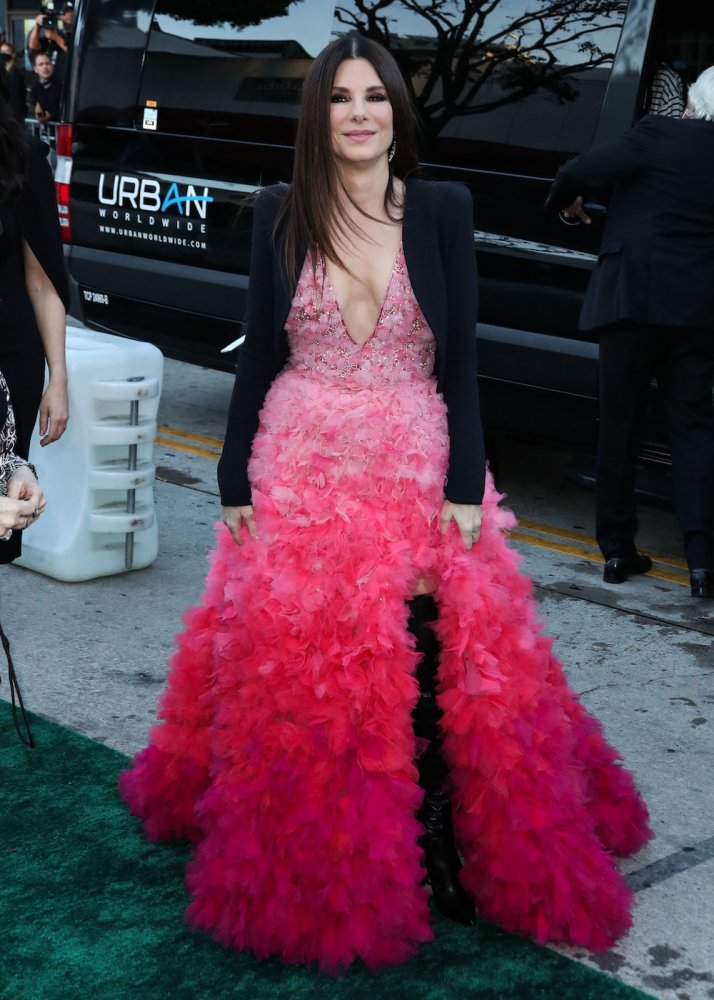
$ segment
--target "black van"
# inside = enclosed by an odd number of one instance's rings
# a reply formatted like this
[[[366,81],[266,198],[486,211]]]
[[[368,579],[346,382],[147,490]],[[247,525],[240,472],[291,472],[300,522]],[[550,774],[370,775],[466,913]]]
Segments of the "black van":
[[[568,157],[628,127],[643,111],[648,79],[662,54],[677,62],[686,80],[714,61],[714,27],[709,5],[687,0],[507,0],[485,4],[463,0],[267,0],[258,3],[229,0],[78,0],[64,119],[57,136],[57,190],[75,313],[90,327],[155,342],[171,356],[231,369],[241,331],[249,269],[250,213],[238,211],[246,192],[290,177],[293,136],[302,81],[313,56],[334,36],[355,27],[389,47],[411,83],[423,123],[421,157],[426,176],[463,180],[475,196],[474,238],[480,276],[480,378],[486,425],[589,446],[595,438],[597,346],[576,328],[579,309],[603,226],[571,226],[544,216],[542,207],[556,168]],[[653,438],[650,458],[664,452]]]

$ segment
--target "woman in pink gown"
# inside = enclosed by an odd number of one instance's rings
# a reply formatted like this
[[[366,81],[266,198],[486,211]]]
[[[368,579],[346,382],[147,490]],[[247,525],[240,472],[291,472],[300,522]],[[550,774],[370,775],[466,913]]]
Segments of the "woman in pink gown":
[[[404,961],[431,935],[425,867],[437,907],[452,918],[472,923],[474,910],[511,931],[599,950],[608,947],[630,924],[630,895],[611,855],[632,853],[648,839],[647,813],[632,779],[566,682],[538,620],[530,586],[504,536],[515,520],[501,507],[485,469],[475,367],[476,284],[471,195],[459,185],[427,183],[407,176],[416,166],[410,97],[391,55],[353,32],[320,52],[305,81],[292,184],[265,189],[256,199],[247,326],[219,472],[224,517],[201,604],[187,613],[151,740],[121,779],[121,793],[152,839],[189,837],[196,847],[188,869],[189,921],[228,946],[336,970],[359,958],[374,967]]]

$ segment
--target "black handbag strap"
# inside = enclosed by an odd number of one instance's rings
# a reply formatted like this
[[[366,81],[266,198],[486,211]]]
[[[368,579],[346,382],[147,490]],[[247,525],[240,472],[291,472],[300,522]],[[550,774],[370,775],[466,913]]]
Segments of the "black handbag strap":
[[[0,622],[0,640],[4,649],[8,665],[8,676],[10,689],[13,719],[16,731],[22,744],[29,748],[35,748],[36,744],[27,713],[25,709],[10,649],[10,644]],[[20,715],[26,732],[22,732],[18,715]]]

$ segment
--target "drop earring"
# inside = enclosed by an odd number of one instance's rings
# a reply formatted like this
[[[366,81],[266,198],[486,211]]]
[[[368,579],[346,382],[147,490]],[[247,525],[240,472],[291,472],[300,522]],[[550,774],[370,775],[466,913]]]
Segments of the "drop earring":
[[[391,163],[395,155],[396,151],[396,139],[393,139],[391,146],[389,147],[388,156],[388,163]]]

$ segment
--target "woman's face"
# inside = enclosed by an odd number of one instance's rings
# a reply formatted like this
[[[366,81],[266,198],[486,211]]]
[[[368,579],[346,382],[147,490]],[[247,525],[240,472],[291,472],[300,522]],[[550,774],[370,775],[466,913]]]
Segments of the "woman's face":
[[[355,165],[367,165],[377,162],[386,156],[393,139],[393,118],[392,109],[384,85],[369,61],[360,58],[344,60],[338,68],[333,83],[330,110],[330,125],[333,151],[338,159]]]

